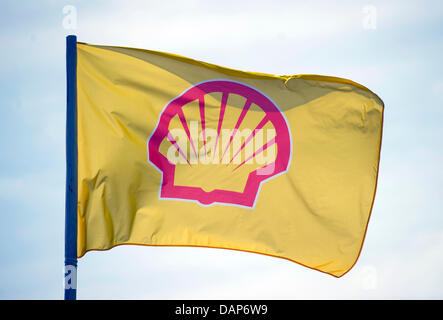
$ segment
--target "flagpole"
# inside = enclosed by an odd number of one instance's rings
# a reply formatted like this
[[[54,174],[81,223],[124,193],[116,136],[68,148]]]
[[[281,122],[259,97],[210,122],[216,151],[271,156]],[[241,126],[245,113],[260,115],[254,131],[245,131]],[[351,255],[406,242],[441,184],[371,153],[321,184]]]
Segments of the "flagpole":
[[[65,210],[65,277],[64,300],[76,300],[77,276],[77,81],[76,77],[77,63],[77,39],[75,35],[70,35],[66,37],[67,98],[66,135],[66,187]]]

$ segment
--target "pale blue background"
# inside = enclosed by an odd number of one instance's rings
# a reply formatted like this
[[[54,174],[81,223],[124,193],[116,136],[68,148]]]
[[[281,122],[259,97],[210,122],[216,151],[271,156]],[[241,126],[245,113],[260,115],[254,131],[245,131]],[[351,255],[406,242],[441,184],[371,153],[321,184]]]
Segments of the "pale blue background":
[[[65,35],[75,33],[82,42],[137,47],[170,52],[238,69],[277,74],[313,73],[348,78],[363,84],[378,94],[385,102],[385,122],[378,191],[362,254],[356,266],[343,278],[337,279],[284,260],[252,254],[213,249],[179,248],[119,247],[107,252],[91,252],[79,261],[79,298],[210,299],[214,298],[287,299],[310,298],[354,299],[443,298],[443,152],[442,147],[443,87],[443,1],[341,1],[338,5],[327,1],[83,1],[1,1],[0,3],[0,299],[62,299],[63,269],[65,154]],[[74,5],[77,12],[77,25],[75,31],[63,28],[64,5]],[[365,30],[363,23],[367,16],[363,9],[369,3],[376,8],[376,29]]]

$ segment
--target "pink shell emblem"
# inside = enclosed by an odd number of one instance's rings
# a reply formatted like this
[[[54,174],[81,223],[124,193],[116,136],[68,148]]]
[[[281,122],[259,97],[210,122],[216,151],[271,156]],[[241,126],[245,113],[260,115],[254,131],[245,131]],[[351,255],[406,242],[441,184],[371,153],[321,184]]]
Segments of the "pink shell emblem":
[[[254,208],[262,183],[287,171],[292,151],[291,137],[285,117],[274,102],[255,88],[238,82],[227,80],[210,80],[193,86],[166,104],[161,114],[156,128],[148,140],[148,160],[162,175],[159,195],[160,199],[188,201],[195,201],[202,206],[215,204],[240,206]],[[245,102],[234,108],[229,102],[232,97]],[[176,133],[182,130],[184,138],[179,140]],[[261,143],[258,138],[267,132],[267,136]],[[229,116],[228,109],[235,113],[235,116]],[[171,160],[170,154],[174,154],[175,160]],[[259,162],[265,156],[269,160]],[[198,124],[198,128],[192,125],[193,121]],[[231,122],[229,130],[224,128]],[[187,107],[194,102],[194,108]],[[193,112],[191,118],[188,112]],[[199,181],[206,186],[199,185]],[[170,151],[165,151],[168,146]],[[209,185],[214,181],[214,186]],[[221,97],[218,101],[215,97]]]

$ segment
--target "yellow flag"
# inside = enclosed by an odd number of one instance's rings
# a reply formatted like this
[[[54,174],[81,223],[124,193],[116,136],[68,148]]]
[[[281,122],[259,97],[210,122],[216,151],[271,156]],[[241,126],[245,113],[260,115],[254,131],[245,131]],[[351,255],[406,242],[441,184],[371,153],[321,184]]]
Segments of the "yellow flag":
[[[166,53],[145,50],[77,43],[78,214],[78,257],[91,250],[104,250],[123,244],[162,246],[190,246],[232,249],[280,257],[340,278],[352,267],[360,254],[375,195],[382,133],[383,103],[379,97],[363,86],[346,79],[315,75],[279,76],[234,70]]]

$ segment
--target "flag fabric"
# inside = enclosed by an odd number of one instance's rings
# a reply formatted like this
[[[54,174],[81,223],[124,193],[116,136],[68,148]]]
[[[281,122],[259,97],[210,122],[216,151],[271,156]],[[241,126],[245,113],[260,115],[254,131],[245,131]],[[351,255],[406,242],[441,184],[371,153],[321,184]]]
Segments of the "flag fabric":
[[[235,70],[171,54],[147,50],[77,43],[78,224],[77,251],[79,258],[91,250],[105,250],[123,244],[159,246],[190,246],[232,249],[278,257],[339,277],[352,268],[360,254],[375,197],[381,142],[384,104],[378,96],[365,87],[352,81],[334,77],[314,75],[279,76]]]

